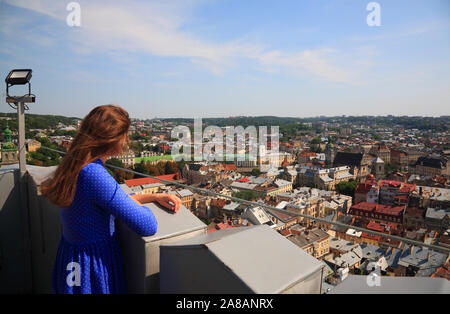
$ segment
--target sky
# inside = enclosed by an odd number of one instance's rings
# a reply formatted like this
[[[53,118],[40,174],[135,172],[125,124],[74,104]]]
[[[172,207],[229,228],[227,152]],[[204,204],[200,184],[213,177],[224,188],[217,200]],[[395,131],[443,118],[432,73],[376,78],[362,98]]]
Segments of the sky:
[[[431,116],[450,115],[450,0],[375,1],[379,4],[379,26],[369,26],[367,20],[373,9],[366,10],[370,1],[352,0],[331,1],[313,0],[183,0],[138,0],[116,1],[78,0],[79,11],[70,6],[71,1],[55,0],[0,0],[0,75],[4,77],[14,68],[33,68],[32,91],[37,96],[28,113],[84,117],[95,105],[118,104],[127,110],[133,118],[141,118],[257,116],[265,115],[299,117],[350,115],[422,115]],[[25,90],[23,86],[12,87],[10,94],[23,95]],[[78,11],[81,25],[70,26],[66,20],[74,21]],[[2,99],[0,112],[11,112],[11,108]]]

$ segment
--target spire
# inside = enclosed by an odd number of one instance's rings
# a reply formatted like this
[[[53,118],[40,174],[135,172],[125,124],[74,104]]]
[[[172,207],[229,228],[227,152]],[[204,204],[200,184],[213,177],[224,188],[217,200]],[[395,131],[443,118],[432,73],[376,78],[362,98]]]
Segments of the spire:
[[[8,120],[6,120],[6,127],[4,132],[5,134],[5,141],[6,143],[10,143],[11,141],[11,130],[9,128],[8,124]]]

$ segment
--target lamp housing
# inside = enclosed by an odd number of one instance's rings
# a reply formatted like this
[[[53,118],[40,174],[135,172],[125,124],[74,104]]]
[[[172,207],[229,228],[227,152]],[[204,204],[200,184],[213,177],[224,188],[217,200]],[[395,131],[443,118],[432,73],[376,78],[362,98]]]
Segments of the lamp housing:
[[[29,83],[30,80],[32,76],[32,70],[30,69],[14,69],[9,73],[5,80],[5,82],[11,86],[14,85],[23,85]]]

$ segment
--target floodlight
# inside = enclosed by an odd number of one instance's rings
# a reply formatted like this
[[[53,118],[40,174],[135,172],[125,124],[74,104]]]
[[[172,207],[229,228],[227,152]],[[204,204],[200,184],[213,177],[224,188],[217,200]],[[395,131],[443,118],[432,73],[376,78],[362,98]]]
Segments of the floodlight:
[[[32,70],[30,69],[17,69],[10,71],[10,72],[5,80],[5,82],[11,86],[14,85],[23,85],[29,83],[30,80],[32,76]]]
[[[32,76],[32,70],[30,69],[14,69],[9,73],[5,80],[7,87],[6,89],[8,98],[9,96],[9,87],[13,86],[14,85],[21,85],[28,84],[29,90],[28,96],[29,95],[31,94],[31,89],[30,80]]]
[[[35,103],[35,95],[31,93],[31,87],[30,80],[32,76],[32,69],[13,69],[8,75],[5,80],[6,84],[6,95],[7,93],[6,101],[10,107],[17,110],[18,145],[20,178],[23,177],[26,171],[26,160],[25,135],[25,110],[29,110],[27,103]],[[9,96],[9,87],[16,85],[23,85],[28,83],[28,94],[21,96]],[[14,105],[10,104],[13,103]]]

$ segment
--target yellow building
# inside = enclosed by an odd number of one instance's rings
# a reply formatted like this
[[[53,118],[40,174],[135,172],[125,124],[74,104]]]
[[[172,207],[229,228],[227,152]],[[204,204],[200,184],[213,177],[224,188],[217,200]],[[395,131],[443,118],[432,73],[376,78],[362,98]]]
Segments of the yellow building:
[[[311,230],[305,230],[301,232],[297,233],[296,231],[292,230],[293,235],[287,238],[292,242],[301,248],[307,253],[311,255],[317,259],[321,259],[330,252],[330,236],[324,231],[320,229],[316,228]]]

